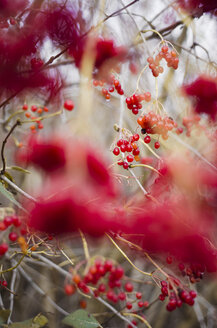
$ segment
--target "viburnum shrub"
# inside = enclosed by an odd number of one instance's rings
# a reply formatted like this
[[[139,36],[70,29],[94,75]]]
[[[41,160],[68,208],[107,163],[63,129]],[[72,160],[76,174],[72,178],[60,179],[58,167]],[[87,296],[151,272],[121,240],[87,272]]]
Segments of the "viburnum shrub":
[[[209,0],[169,1],[164,7],[164,2],[156,0],[156,4],[146,0],[120,1],[0,0],[0,107],[1,111],[0,226],[0,323],[5,327],[86,327],[189,327],[215,327],[217,323],[215,316],[217,259],[216,222],[217,178],[217,67],[215,46],[216,40],[216,1]]]

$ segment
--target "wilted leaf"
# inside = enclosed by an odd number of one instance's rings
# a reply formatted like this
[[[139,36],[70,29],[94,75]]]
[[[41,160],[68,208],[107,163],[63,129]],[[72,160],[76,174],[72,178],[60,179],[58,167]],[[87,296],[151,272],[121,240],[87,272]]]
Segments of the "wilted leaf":
[[[99,323],[92,315],[87,312],[83,310],[78,310],[76,311],[64,318],[62,322],[65,324],[75,328],[97,328],[102,327]]]

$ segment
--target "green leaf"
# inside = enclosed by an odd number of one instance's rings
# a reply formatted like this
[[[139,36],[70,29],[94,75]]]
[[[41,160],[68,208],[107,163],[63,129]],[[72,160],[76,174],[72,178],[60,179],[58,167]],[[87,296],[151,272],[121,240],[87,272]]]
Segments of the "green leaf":
[[[10,314],[10,310],[5,310],[1,309],[0,312],[0,324],[7,322],[7,320]]]
[[[41,328],[45,326],[48,322],[48,319],[44,316],[40,314],[35,317],[35,318],[23,321],[24,322],[19,322],[11,324],[8,326],[6,327],[11,328]]]
[[[13,195],[13,194],[8,191],[0,181],[0,193],[4,194],[3,195],[17,206],[20,208],[24,209],[18,201],[16,201],[16,200]]]
[[[65,317],[62,322],[66,325],[76,328],[97,328],[102,327],[99,323],[92,315],[87,312],[83,310],[78,310]]]

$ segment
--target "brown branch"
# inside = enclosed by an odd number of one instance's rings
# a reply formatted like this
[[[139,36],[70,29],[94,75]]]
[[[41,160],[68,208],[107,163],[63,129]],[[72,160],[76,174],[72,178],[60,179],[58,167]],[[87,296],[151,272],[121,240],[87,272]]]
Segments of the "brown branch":
[[[3,164],[2,169],[0,173],[2,175],[5,173],[6,169],[6,162],[4,154],[5,147],[8,139],[13,132],[17,126],[21,125],[21,123],[19,119],[18,119],[14,125],[12,127],[7,135],[3,141],[1,151],[1,156],[2,162]]]

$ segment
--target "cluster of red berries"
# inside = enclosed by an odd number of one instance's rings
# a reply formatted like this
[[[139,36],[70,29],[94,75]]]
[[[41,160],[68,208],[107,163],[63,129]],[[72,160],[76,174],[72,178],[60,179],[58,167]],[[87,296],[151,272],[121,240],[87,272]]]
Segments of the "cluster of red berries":
[[[161,294],[159,295],[159,299],[164,302],[165,298],[169,297],[169,301],[166,307],[169,312],[174,311],[177,307],[181,307],[183,303],[185,303],[191,306],[195,305],[194,304],[194,299],[196,298],[197,294],[194,290],[187,291],[182,288],[178,288],[178,290],[176,291],[171,291],[173,288],[169,282],[169,286],[167,282],[167,281],[162,280],[164,281],[161,281]],[[178,279],[174,279],[174,283],[179,286],[179,281]]]
[[[148,144],[149,143],[151,142],[151,138],[148,134],[157,134],[160,136],[162,136],[163,140],[167,140],[168,138],[168,131],[170,131],[177,127],[177,123],[170,117],[162,117],[162,116],[151,111],[146,115],[142,116],[137,119],[137,123],[141,126],[141,133],[146,135],[144,139],[144,142]],[[157,150],[160,146],[160,142],[155,142],[155,147]]]
[[[149,92],[145,92],[147,93],[139,94],[134,94],[130,97],[128,97],[126,98],[126,102],[128,109],[132,110],[132,112],[135,116],[136,115],[138,114],[140,109],[142,109],[142,101],[150,102],[151,100],[151,93]]]
[[[188,267],[184,267],[186,266],[182,263],[181,262],[178,266],[183,276],[188,276],[189,279],[191,283],[195,283],[200,281],[203,277],[205,270],[205,268],[200,264],[192,264]]]
[[[139,146],[138,148],[137,141],[138,141],[140,137],[138,134],[134,134],[134,135],[129,137],[127,141],[127,139],[119,139],[117,142],[117,146],[113,149],[113,153],[116,157],[117,156],[121,153],[120,152],[123,154],[124,160],[122,160],[118,161],[118,165],[123,166],[124,169],[128,169],[129,165],[129,163],[132,163],[135,159],[135,161],[139,161],[140,159],[139,155],[140,153]],[[127,155],[125,154],[128,153]]]
[[[37,129],[43,129],[43,124],[41,123],[40,116],[43,112],[48,112],[49,110],[46,106],[42,107],[39,107],[35,105],[33,105],[29,108],[27,104],[24,104],[22,107],[23,111],[25,111],[25,116],[31,120],[38,120],[35,122],[37,123],[30,126],[30,129],[32,133],[36,133]],[[39,115],[37,116],[33,116],[31,112],[32,112]]]
[[[106,260],[103,262],[97,259],[94,263],[89,269],[83,278],[79,274],[75,274],[72,279],[72,284],[65,285],[65,293],[68,295],[72,295],[78,287],[83,293],[88,294],[90,293],[90,285],[93,285],[95,289],[93,293],[96,298],[100,296],[105,297],[109,301],[116,304],[118,301],[125,302],[126,309],[131,310],[133,307],[132,300],[131,302],[127,300],[129,294],[131,296],[135,294],[135,298],[133,301],[133,303],[137,301],[137,310],[143,308],[147,308],[150,304],[146,301],[142,301],[142,292],[134,292],[134,285],[130,282],[123,282],[123,278],[125,278],[124,269],[120,265],[116,265],[110,260]]]
[[[198,115],[196,114],[188,117],[184,117],[182,121],[183,126],[185,127],[187,131],[186,132],[186,136],[190,137],[191,129],[194,125],[198,125],[198,124],[201,119],[202,118]]]
[[[93,80],[93,85],[96,87],[102,87],[101,92],[104,97],[106,100],[110,100],[111,96],[111,92],[112,93],[116,90],[119,95],[124,95],[124,91],[122,88],[120,81],[117,79],[116,79],[114,75],[111,75],[108,83],[104,80]],[[108,86],[107,88],[103,87],[106,84],[108,84]]]
[[[168,46],[164,45],[161,49],[161,50],[154,58],[151,56],[147,58],[147,62],[149,63],[149,67],[151,70],[154,77],[158,77],[164,70],[162,66],[160,66],[160,63],[162,59],[165,59],[168,67],[172,67],[173,69],[177,69],[178,67],[179,62],[179,58],[177,57],[177,53],[173,50],[169,52],[169,50]]]
[[[18,241],[19,235],[26,235],[27,232],[26,231],[22,225],[21,220],[16,216],[7,216],[2,220],[4,221],[0,221],[0,231],[4,231],[8,229],[10,229],[8,236],[9,241],[14,242]],[[4,242],[0,244],[0,256],[2,256],[7,252],[9,247],[8,243]],[[14,227],[13,228],[13,229],[10,228]],[[15,228],[15,232],[14,230]]]

